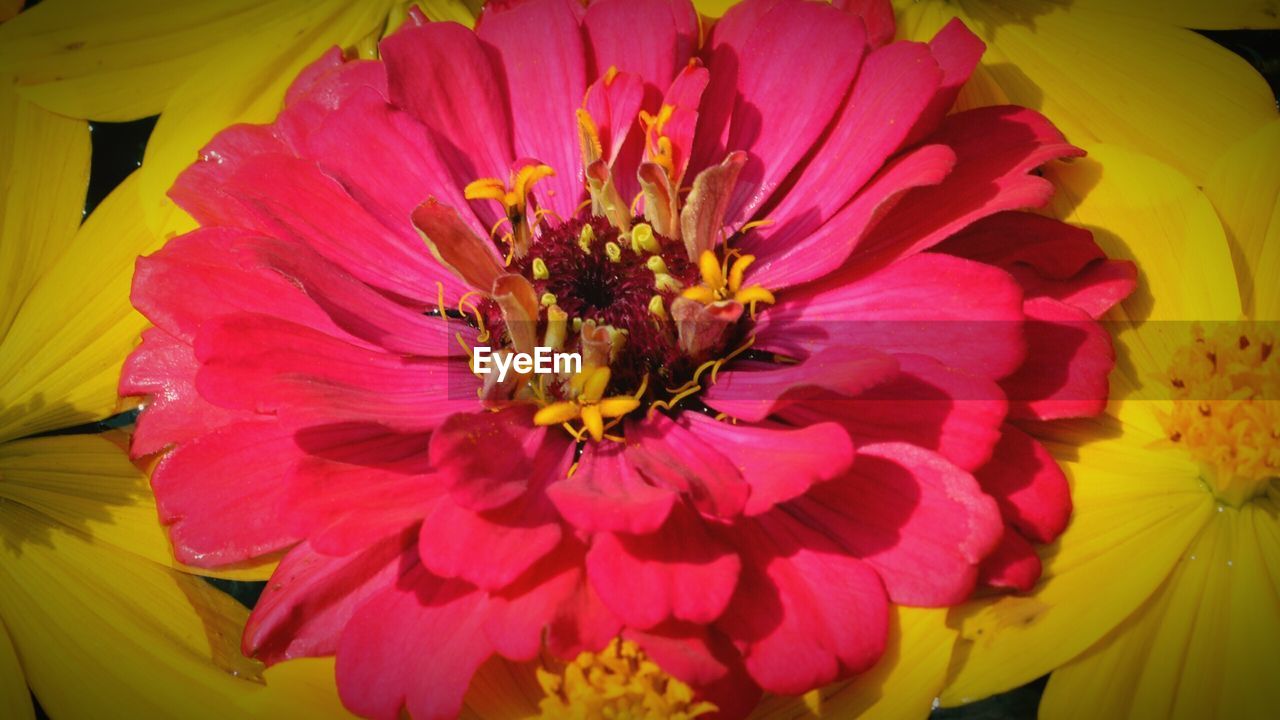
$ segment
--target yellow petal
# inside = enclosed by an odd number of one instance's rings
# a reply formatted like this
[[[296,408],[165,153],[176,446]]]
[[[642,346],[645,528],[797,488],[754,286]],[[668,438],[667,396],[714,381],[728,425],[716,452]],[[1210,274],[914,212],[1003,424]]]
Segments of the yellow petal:
[[[0,430],[0,441],[107,417],[119,407],[116,388],[120,367],[146,323],[129,305],[129,290],[135,257],[160,245],[142,221],[136,171],[105,199],[78,232],[67,251],[36,284],[0,344]]]
[[[351,3],[346,0],[290,2],[291,12],[283,13],[255,33],[228,45],[212,62],[193,74],[172,94],[150,138],[144,158],[142,188],[146,217],[154,231],[165,232],[165,219],[174,206],[165,194],[181,170],[195,161],[198,152],[216,132],[234,123],[265,123],[273,119],[281,108],[285,91],[297,74],[332,46],[351,47],[387,19],[389,0]]]
[[[417,0],[411,4],[420,8],[428,19],[435,21],[451,21],[470,27],[474,26],[476,18],[480,12],[484,0]]]
[[[1118,146],[1087,145],[1089,158],[1048,165],[1044,174],[1059,188],[1051,206],[1058,217],[1092,230],[1099,245],[1112,257],[1137,261],[1141,275],[1138,291],[1123,304],[1128,317],[1138,320],[1239,320],[1241,310],[1226,237],[1211,203],[1186,176],[1153,158]]]
[[[983,69],[961,95],[959,107],[973,107],[997,97],[1044,112],[1075,144],[1102,142],[1141,150],[1185,172],[1200,185],[1213,162],[1230,146],[1276,116],[1275,99],[1265,81],[1243,59],[1196,33],[1163,22],[1070,4],[1020,0],[1004,2],[959,2],[898,0],[899,34],[910,39],[928,39],[953,16],[958,16],[988,44]],[[993,82],[999,89],[978,87]]]
[[[246,612],[227,597],[207,596],[198,591],[200,580],[93,541],[16,503],[0,503],[0,609],[34,693],[52,718],[101,718],[105,707],[122,717],[164,717],[181,707],[184,717],[217,718],[268,715],[311,717],[343,716],[332,691],[286,674],[279,683],[268,672],[265,685],[243,678],[245,661],[232,656],[238,632],[227,630],[242,627]]]
[[[114,442],[101,435],[74,435],[21,440],[0,444],[0,499],[15,502],[39,513],[45,518],[82,533],[98,543],[112,546],[158,563],[186,569],[173,558],[167,534],[158,519],[154,498],[145,475],[128,460],[122,448],[124,441]],[[200,574],[230,579],[259,580],[268,578],[277,563],[267,561],[215,571],[201,569],[194,571]]]
[[[8,76],[0,75],[0,339],[4,335],[27,294],[40,276],[65,251],[81,222],[89,170],[90,144],[87,123],[55,115],[19,97]]]
[[[957,633],[946,625],[946,609],[927,609],[893,606],[888,644],[884,655],[874,668],[848,682],[834,684],[821,690],[814,709],[802,698],[769,696],[751,716],[755,720],[807,717],[838,718],[887,718],[926,717],[943,683]]]
[[[1081,447],[1048,443],[1071,480],[1074,515],[1066,532],[1042,554],[1045,575],[1031,594],[973,601],[952,611],[961,633],[954,673],[941,696],[944,705],[960,704],[1006,690],[1033,680],[1079,654],[1116,626],[1155,591],[1214,512],[1213,496],[1200,487],[1198,468],[1182,454],[1152,447],[1160,438],[1142,430],[1142,422],[1130,423],[1121,418],[1110,434],[1118,436]],[[1124,413],[1150,413],[1144,402],[1125,403]]]
[[[1135,614],[1082,656],[1054,672],[1041,704],[1041,718],[1210,717],[1268,717],[1280,703],[1280,643],[1280,599],[1275,592],[1275,581],[1280,578],[1280,556],[1265,557],[1254,530],[1257,522],[1276,526],[1277,516],[1253,504],[1240,511],[1225,507],[1184,554],[1166,583]]]
[[[23,671],[4,623],[0,620],[0,717],[10,718],[14,720],[24,720],[35,719],[34,710]]]
[[[1240,142],[1218,161],[1205,184],[1205,192],[1216,207],[1231,238],[1239,278],[1240,290],[1246,311],[1257,319],[1280,320],[1280,291],[1275,280],[1280,277],[1280,165],[1274,161],[1280,156],[1280,118],[1269,123],[1256,133]]]
[[[1210,30],[1221,29],[1271,29],[1280,28],[1280,14],[1273,0],[1215,0],[1209,3],[1202,0],[1074,0],[1074,6],[1093,8],[1139,17],[1153,21],[1173,24],[1182,27]]]
[[[117,121],[158,114],[176,88],[203,67],[224,57],[230,43],[287,18],[301,15],[309,3],[298,0],[224,0],[176,3],[163,0],[46,0],[0,28],[0,72],[14,73],[28,98],[49,110],[73,117]]]
[[[696,10],[702,15],[713,18],[720,18],[730,8],[742,0],[693,0],[693,4]]]

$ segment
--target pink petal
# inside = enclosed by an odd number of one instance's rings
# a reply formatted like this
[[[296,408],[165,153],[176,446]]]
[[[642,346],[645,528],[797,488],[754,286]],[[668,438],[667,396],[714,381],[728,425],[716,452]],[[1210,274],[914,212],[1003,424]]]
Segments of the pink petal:
[[[301,463],[295,474],[294,491],[290,493],[290,504],[299,508],[301,526],[307,527],[311,545],[318,552],[328,555],[344,555],[356,552],[387,537],[418,527],[433,501],[443,492],[437,477],[427,475],[411,476],[385,469],[351,465],[341,466],[315,458],[309,458]],[[324,472],[318,468],[322,465],[330,465]],[[380,457],[376,462],[385,463]]]
[[[900,355],[896,357],[901,370],[897,377],[850,400],[835,402],[798,404],[785,408],[781,414],[789,421],[807,424],[833,420],[842,424],[857,444],[900,441],[936,451],[961,468],[972,470],[987,461],[999,439],[1008,404],[1000,387],[990,380],[945,367],[935,359],[917,355]]]
[[[872,47],[877,48],[892,42],[896,29],[893,7],[890,0],[832,0],[833,6],[854,14],[862,19],[867,29],[869,42]]]
[[[678,73],[663,97],[663,105],[673,107],[672,112],[664,127],[663,134],[672,144],[673,183],[678,186],[682,184],[691,158],[698,117],[699,104],[709,81],[709,72],[699,64],[691,63]]]
[[[995,501],[984,493],[972,476],[935,453],[902,442],[862,446],[849,476],[814,487],[806,496],[790,503],[809,525],[819,527],[853,553],[875,568],[884,582],[891,600],[899,604],[941,607],[961,602],[973,591],[979,562],[995,547],[1004,528]]]
[[[558,431],[553,434],[532,424],[533,409],[525,405],[494,413],[486,411],[459,414],[449,418],[433,434],[430,445],[431,462],[451,490],[451,495],[461,506],[476,511],[497,509],[517,499],[532,487],[536,489],[564,477],[570,460],[568,438]]]
[[[360,607],[343,632],[337,651],[336,677],[340,698],[349,711],[378,720],[399,720],[402,708],[417,720],[445,720],[456,717],[462,708],[463,696],[476,669],[493,653],[483,631],[483,596],[458,581],[445,581],[428,574],[419,566],[407,571],[393,587],[381,591]]]
[[[644,97],[644,82],[639,75],[629,72],[619,72],[610,79],[602,77],[593,82],[587,91],[583,106],[596,124],[602,148],[603,158],[613,167],[636,122]],[[615,181],[620,181],[633,173],[640,156],[638,151],[632,154],[629,174],[626,168],[615,168]]]
[[[828,422],[797,428],[771,423],[752,425],[721,422],[697,413],[683,413],[680,419],[692,434],[711,446],[728,450],[751,491],[742,512],[748,516],[758,515],[781,503],[804,494],[813,484],[840,476],[849,468],[854,458],[853,444],[846,431],[837,424]]]
[[[246,158],[232,175],[225,177],[217,190],[228,197],[220,202],[230,215],[228,223],[251,229],[259,233],[302,243],[361,280],[377,288],[426,303],[435,301],[437,282],[442,282],[450,295],[466,289],[432,258],[413,227],[407,221],[391,228],[383,224],[349,194],[338,182],[324,173],[315,163],[281,155],[263,154]]]
[[[582,23],[590,40],[597,72],[603,74],[611,67],[637,74],[652,87],[663,89],[669,84],[677,71],[687,63],[696,40],[696,18],[692,26],[687,22],[693,7],[686,1],[672,0],[599,0],[588,7]],[[677,17],[684,21],[677,24]]]
[[[696,688],[712,684],[730,674],[737,652],[722,634],[707,625],[671,622],[647,631],[628,628],[625,632],[624,637],[637,643],[647,656],[659,665],[666,673]]]
[[[387,67],[389,91],[393,104],[412,113],[428,129],[427,138],[438,148],[455,185],[460,188],[479,178],[506,178],[516,155],[512,147],[510,121],[500,78],[480,42],[470,30],[452,23],[429,23],[418,27],[406,27],[383,40],[380,45],[380,54]],[[488,226],[501,215],[492,202],[476,202],[473,207],[482,224]]]
[[[683,508],[676,508],[658,531],[644,535],[597,533],[586,559],[588,578],[604,603],[629,627],[650,628],[670,617],[697,623],[709,623],[720,615],[733,595],[741,563],[733,548],[711,533],[697,514]]]
[[[745,504],[750,488],[733,462],[719,451],[703,442],[686,427],[661,413],[654,412],[643,420],[627,422],[626,459],[647,479],[656,486],[685,494],[700,512],[711,517],[728,518],[738,514]]]
[[[202,396],[220,406],[312,419],[377,421],[389,428],[405,430],[430,429],[461,407],[474,407],[474,399],[451,400],[451,385],[460,392],[466,385],[454,385],[470,375],[464,363],[444,360],[403,358],[354,346],[309,328],[262,315],[228,315],[206,323],[195,343],[196,357],[203,363],[195,381]],[[366,399],[374,405],[360,404]]]
[[[944,117],[953,107],[961,89],[977,66],[986,48],[985,44],[958,19],[954,18],[936,34],[929,44],[929,48],[943,74],[942,80],[928,107],[912,129],[907,143],[912,144],[935,130]]]
[[[582,532],[625,532],[635,534],[653,533],[665,521],[677,496],[675,492],[655,487],[645,482],[633,466],[624,457],[621,447],[614,443],[604,444],[587,444],[576,470],[572,475],[551,485],[546,492],[562,516]]]
[[[1052,183],[1030,172],[1050,160],[1082,155],[1044,117],[1029,109],[1007,106],[964,111],[948,116],[926,142],[945,144],[953,149],[957,158],[954,170],[939,184],[917,189],[905,195],[866,237],[861,238],[851,260],[875,267],[931,247],[972,223],[996,212],[1042,206],[1053,193]]]
[[[999,545],[982,563],[979,579],[982,584],[989,587],[1029,592],[1041,575],[1042,565],[1031,544],[1011,528],[1006,528]]]
[[[882,654],[887,639],[888,605],[881,581],[868,564],[850,556],[821,534],[778,510],[734,527],[733,540],[743,558],[743,571],[732,602],[716,624],[744,651],[746,667],[752,677],[765,691],[795,695],[827,684],[842,676],[869,668]]]
[[[854,396],[874,386],[889,380],[897,374],[899,364],[891,357],[872,349],[852,347],[829,347],[815,352],[800,362],[784,365],[766,365],[759,363],[740,363],[720,373],[717,380],[703,394],[703,399],[712,407],[744,421],[756,422],[790,404],[806,401]]]
[[[573,611],[572,605],[576,603],[583,584],[582,549],[575,541],[561,545],[507,588],[490,594],[485,632],[495,650],[508,659],[520,661],[532,660],[542,652],[544,635],[551,642],[552,628],[565,620],[564,615]],[[618,628],[616,624],[608,624],[607,632],[616,635]]]
[[[974,473],[984,491],[994,497],[1006,522],[1012,525],[1027,538],[1039,543],[1050,543],[1065,529],[1072,510],[1070,490],[1062,470],[1043,445],[1012,425],[1006,425],[992,458]]]
[[[342,183],[356,200],[389,227],[404,223],[415,207],[428,197],[438,197],[444,204],[459,209],[466,224],[479,234],[487,234],[489,228],[480,222],[465,199],[460,185],[452,175],[442,156],[452,151],[424,141],[428,129],[410,114],[389,104],[383,94],[366,89],[344,100],[323,122],[316,123],[300,149],[300,154],[318,161],[326,172]],[[370,162],[370,158],[394,158],[395,162]]]
[[[748,277],[753,282],[775,289],[799,284],[828,275],[846,262],[862,238],[904,197],[917,188],[933,186],[942,182],[953,169],[956,159],[954,152],[947,146],[935,144],[919,147],[891,161],[854,198],[829,221],[812,234],[777,252],[772,252],[753,267]],[[859,272],[866,272],[866,268],[858,267]]]
[[[496,510],[478,512],[462,507],[450,496],[441,497],[424,519],[419,538],[419,554],[425,567],[441,577],[459,578],[486,590],[505,588],[560,543],[561,531],[558,515],[541,492],[532,492]]]
[[[1024,288],[1027,298],[1049,297],[1079,308],[1098,319],[1136,287],[1136,267],[1128,261],[1108,261],[1089,231],[1044,216],[1021,212],[998,213],[979,222],[938,246],[938,250],[997,265],[1009,271]]]
[[[1043,420],[1097,415],[1104,409],[1109,391],[1108,376],[1116,361],[1109,334],[1084,311],[1048,298],[1037,298],[1026,303],[1028,356],[1022,368],[1000,382],[1011,401],[1010,415],[1015,418]]]
[[[201,567],[214,567],[251,559],[291,546],[302,539],[287,523],[289,509],[284,501],[289,488],[286,478],[305,453],[296,445],[294,430],[270,418],[233,424],[185,443],[169,453],[155,466],[151,477],[161,521],[170,525],[169,533],[176,557],[184,563]]]
[[[1007,272],[981,263],[930,253],[911,256],[863,278],[844,270],[784,296],[785,300],[765,311],[756,327],[756,347],[798,357],[833,344],[869,347],[890,354],[910,353],[933,356],[947,366],[994,379],[1011,374],[1023,363],[1024,355],[1022,289]]]
[[[583,652],[599,652],[615,638],[622,629],[621,621],[606,607],[586,578],[586,573],[575,570],[575,583],[573,592],[564,600],[558,604],[556,614],[546,633],[546,646],[553,656],[570,662]]]
[[[925,45],[916,43],[898,43],[871,52],[863,63],[850,93],[827,136],[779,203],[768,214],[773,223],[748,236],[742,244],[743,251],[762,257],[784,250],[801,241],[826,222],[862,188],[900,146],[940,81],[941,73]]]
[[[273,314],[287,320],[318,329],[338,337],[346,336],[316,302],[280,275],[245,257],[244,246],[254,235],[245,231],[228,228],[202,228],[170,240],[157,253],[137,259],[130,297],[132,304],[153,323],[189,345],[204,320],[219,315],[240,312]]]
[[[552,167],[557,175],[544,179],[536,189],[540,203],[565,217],[572,217],[583,191],[579,154],[574,138],[578,137],[574,109],[580,106],[586,89],[585,54],[577,15],[569,0],[529,0],[518,5],[488,7],[476,29],[505,83],[512,121],[515,156],[535,159]]]
[[[332,557],[316,553],[306,541],[291,550],[280,563],[255,606],[244,631],[242,652],[270,664],[294,658],[331,655],[336,651],[342,631],[354,613],[368,598],[393,586],[401,572],[400,565],[406,553],[412,553],[412,533],[389,537],[346,557]]]
[[[199,366],[190,347],[159,328],[150,328],[142,333],[142,343],[127,359],[122,369],[118,392],[123,396],[145,396],[147,403],[146,413],[140,414],[131,440],[130,451],[134,458],[156,453],[171,445],[179,445],[214,431],[220,427],[252,418],[251,411],[231,410],[213,405],[201,398],[195,388],[195,376]]]
[[[462,357],[465,353],[457,342],[458,333],[469,344],[474,344],[475,331],[465,324],[424,316],[421,312],[392,301],[305,247],[295,243],[267,238],[240,241],[234,249],[244,267],[263,267],[282,277],[291,288],[301,291],[327,314],[324,322],[306,321],[300,323],[355,344],[362,341],[392,353],[428,357]],[[337,325],[344,333],[335,333],[327,329],[329,324]],[[279,316],[283,314],[273,309],[261,313]]]
[[[764,17],[747,42],[736,48],[738,93],[727,140],[727,149],[748,151],[748,162],[727,215],[735,226],[750,220],[809,151],[838,110],[856,74],[866,48],[864,27],[855,17],[820,3],[794,2],[781,4]],[[713,55],[712,75],[724,69]],[[805,68],[788,61],[793,58],[805,58]]]

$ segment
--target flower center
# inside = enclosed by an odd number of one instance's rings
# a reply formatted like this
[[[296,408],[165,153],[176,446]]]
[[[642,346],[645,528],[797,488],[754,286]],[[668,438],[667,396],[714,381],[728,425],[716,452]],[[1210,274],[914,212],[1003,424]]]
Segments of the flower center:
[[[1170,440],[1185,448],[1193,460],[1201,465],[1205,480],[1222,501],[1236,506],[1265,492],[1270,484],[1280,478],[1280,391],[1280,358],[1276,352],[1273,331],[1251,322],[1223,323],[1207,335],[1200,325],[1193,326],[1191,343],[1176,352],[1168,374],[1174,400],[1172,412],[1159,418]]]
[[[600,653],[583,653],[558,674],[538,669],[538,679],[546,695],[540,702],[541,718],[583,717],[588,718],[667,718],[687,720],[714,712],[718,709],[710,702],[696,701],[689,686],[668,676],[633,643],[616,639]]]

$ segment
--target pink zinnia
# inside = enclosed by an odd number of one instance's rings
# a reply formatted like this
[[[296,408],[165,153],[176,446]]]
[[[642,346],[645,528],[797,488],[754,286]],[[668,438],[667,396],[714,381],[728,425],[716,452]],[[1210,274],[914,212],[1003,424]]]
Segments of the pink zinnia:
[[[929,44],[895,42],[887,2],[748,1],[730,10],[700,41],[699,20],[687,0],[534,0],[489,4],[475,31],[418,17],[381,44],[381,61],[347,60],[336,49],[302,73],[273,125],[229,127],[176,182],[171,195],[203,225],[138,263],[132,300],[155,325],[126,365],[121,393],[149,396],[132,444],[136,456],[164,452],[151,478],[179,560],[206,568],[287,552],[250,620],[243,648],[266,661],[336,653],[338,690],[350,710],[372,717],[456,715],[473,672],[493,654],[524,662],[544,651],[567,661],[623,636],[730,716],[748,711],[762,691],[799,694],[874,665],[886,645],[888,602],[939,607],[963,601],[978,586],[1029,588],[1040,572],[1032,544],[1052,541],[1071,512],[1066,482],[1046,450],[1025,431],[1035,421],[1100,412],[1114,356],[1095,319],[1133,288],[1133,268],[1105,260],[1087,232],[1018,209],[1043,205],[1053,189],[1032,171],[1046,161],[1080,155],[1040,114],[1018,107],[991,107],[945,115],[983,50],[979,39],[955,22]],[[583,354],[579,375],[476,376],[467,357],[480,344],[505,353],[547,346]]]

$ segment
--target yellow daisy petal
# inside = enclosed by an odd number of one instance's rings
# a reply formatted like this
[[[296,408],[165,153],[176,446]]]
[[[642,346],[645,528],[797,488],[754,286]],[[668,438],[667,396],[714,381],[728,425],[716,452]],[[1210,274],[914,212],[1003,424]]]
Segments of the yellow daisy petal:
[[[81,222],[89,171],[90,145],[87,123],[55,115],[19,97],[8,77],[0,74],[0,339],[4,336],[25,297],[37,280],[66,249]]]
[[[27,98],[50,110],[73,117],[115,121],[134,119],[159,113],[173,92],[193,73],[226,55],[228,45],[252,33],[301,15],[309,3],[296,0],[224,0],[177,3],[160,0],[46,0],[0,28],[0,71],[15,74]]]
[[[20,505],[0,502],[0,617],[4,618],[32,689],[52,718],[100,718],[105,707],[123,717],[162,717],[179,706],[187,717],[216,719],[262,711],[302,717],[344,716],[332,690],[290,679],[275,684],[269,674],[265,685],[246,678],[255,666],[238,657],[236,647],[246,611],[222,594],[203,594],[203,581],[91,540]]]
[[[1069,4],[1019,0],[1004,2],[960,2],[896,0],[900,35],[912,40],[927,40],[952,17],[958,16],[989,45],[979,74],[962,93],[958,108],[972,107],[1001,95],[1011,102],[1042,111],[1075,143],[1102,142],[1130,147],[1149,154],[1184,171],[1201,184],[1213,162],[1239,138],[1246,136],[1276,116],[1275,99],[1265,81],[1242,59],[1204,37],[1171,24]],[[995,82],[999,90],[978,86]]]
[[[812,705],[800,698],[768,696],[752,715],[753,720],[810,717],[835,718],[897,718],[926,716],[942,685],[957,633],[946,625],[946,609],[928,609],[893,606],[888,644],[885,654],[875,667],[848,682],[834,684],[821,690]]]
[[[35,717],[33,707],[23,671],[4,623],[0,620],[0,716],[14,720],[29,720]]]
[[[727,10],[742,0],[693,0],[693,4],[696,10],[702,15],[713,18],[718,18],[724,15]]]
[[[1154,158],[1117,146],[1085,145],[1090,157],[1066,163],[1053,163],[1045,169],[1045,174],[1058,188],[1051,206],[1056,216],[1094,231],[1095,239],[1110,257],[1137,260],[1140,272],[1139,291],[1123,304],[1128,317],[1140,320],[1238,320],[1241,310],[1225,234],[1211,203],[1187,177]]]
[[[1074,0],[1074,6],[1099,9],[1189,28],[1210,30],[1223,29],[1271,29],[1280,28],[1280,14],[1274,0],[1216,0],[1209,2],[1197,0]]]
[[[1240,512],[1226,507],[1182,556],[1170,578],[1146,604],[1089,651],[1053,673],[1040,708],[1041,718],[1214,717],[1267,717],[1280,703],[1280,687],[1274,682],[1280,671],[1280,598],[1275,593],[1271,574],[1280,569],[1280,557],[1271,558],[1270,569],[1256,541],[1252,525],[1256,522],[1276,524],[1276,518],[1253,505]]]
[[[159,522],[155,503],[146,476],[128,460],[122,447],[127,440],[122,436],[117,444],[100,435],[75,435],[21,440],[0,444],[0,499],[18,503],[99,543],[109,545],[158,563],[188,570],[173,558],[167,534]],[[245,565],[212,571],[201,569],[195,570],[198,574],[241,580],[263,580],[268,578],[276,565],[274,561],[265,560]]]
[[[148,142],[142,172],[142,189],[146,218],[155,232],[166,232],[165,222],[174,205],[165,194],[181,170],[195,161],[198,152],[219,130],[236,123],[263,123],[271,121],[279,111],[286,90],[298,73],[332,46],[353,46],[386,20],[390,0],[352,3],[347,0],[305,1],[297,11],[283,14],[259,31],[229,45],[214,61],[195,72],[172,94]]]
[[[1116,626],[1155,591],[1214,512],[1214,498],[1200,487],[1197,467],[1181,454],[1146,447],[1161,440],[1158,435],[1146,435],[1122,418],[1109,434],[1125,436],[1080,447],[1050,445],[1070,478],[1075,514],[1066,532],[1043,553],[1044,575],[1033,594],[974,601],[953,611],[953,621],[959,624],[961,639],[957,647],[958,668],[940,697],[945,705],[960,704],[1007,690],[1035,679],[1079,654]],[[1143,402],[1126,403],[1125,412],[1150,413]]]
[[[116,392],[120,366],[147,322],[129,305],[129,289],[136,255],[156,248],[161,243],[142,223],[136,172],[132,174],[96,210],[78,232],[67,251],[36,284],[0,344],[0,411],[0,441],[103,418],[120,407]]]
[[[435,21],[451,21],[470,27],[474,26],[476,18],[479,14],[484,0],[417,0],[411,4],[421,9],[428,19]]]
[[[1216,207],[1231,238],[1239,279],[1241,294],[1246,312],[1257,319],[1280,320],[1280,292],[1276,288],[1275,278],[1280,277],[1280,165],[1274,161],[1280,154],[1280,118],[1268,124],[1256,133],[1240,142],[1218,161],[1205,184],[1205,192]]]

